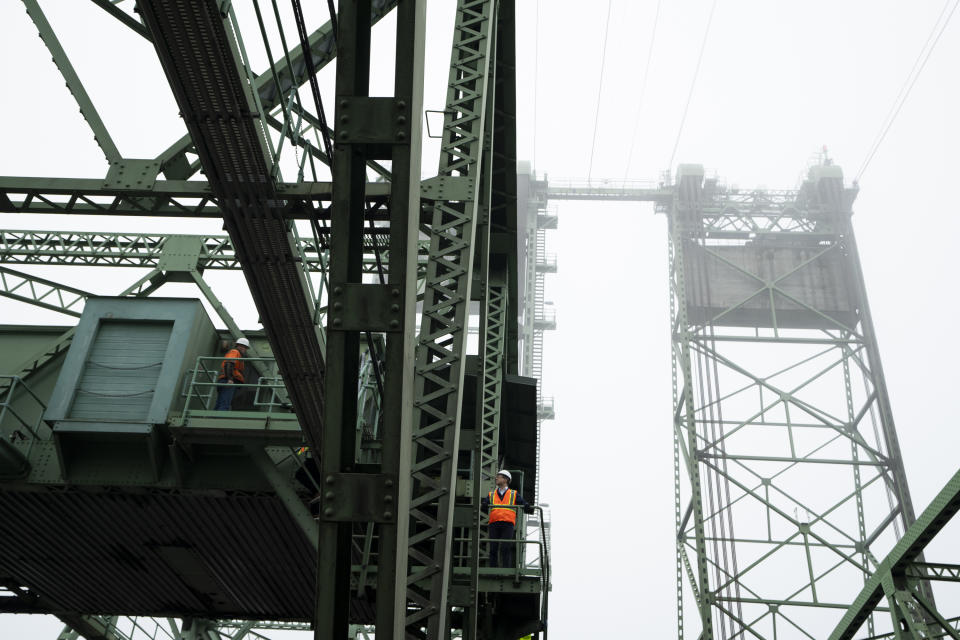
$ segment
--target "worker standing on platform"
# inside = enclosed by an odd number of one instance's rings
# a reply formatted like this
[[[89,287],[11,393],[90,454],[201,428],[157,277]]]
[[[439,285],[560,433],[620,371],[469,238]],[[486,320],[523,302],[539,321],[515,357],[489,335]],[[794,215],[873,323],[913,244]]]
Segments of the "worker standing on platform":
[[[517,509],[523,507],[526,513],[533,513],[533,507],[527,504],[518,491],[509,489],[509,484],[512,479],[510,472],[506,470],[499,470],[495,478],[496,490],[489,492],[487,497],[482,499],[481,504],[484,509],[489,509],[489,530],[490,544],[489,567],[513,568],[515,561],[515,530],[517,519]]]
[[[229,411],[237,388],[235,384],[244,384],[244,363],[243,359],[249,347],[249,341],[241,336],[234,345],[225,355],[220,367],[220,372],[217,380],[218,392],[215,408],[218,411]]]

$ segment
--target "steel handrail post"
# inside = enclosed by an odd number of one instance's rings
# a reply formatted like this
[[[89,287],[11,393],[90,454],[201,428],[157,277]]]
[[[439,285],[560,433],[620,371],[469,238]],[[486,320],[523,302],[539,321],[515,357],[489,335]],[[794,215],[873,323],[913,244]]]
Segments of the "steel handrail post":
[[[194,386],[196,382],[197,373],[199,369],[202,356],[198,356],[196,365],[192,373],[190,385],[188,387],[187,401],[186,402],[185,410],[189,412],[190,406],[191,398],[194,392]]]

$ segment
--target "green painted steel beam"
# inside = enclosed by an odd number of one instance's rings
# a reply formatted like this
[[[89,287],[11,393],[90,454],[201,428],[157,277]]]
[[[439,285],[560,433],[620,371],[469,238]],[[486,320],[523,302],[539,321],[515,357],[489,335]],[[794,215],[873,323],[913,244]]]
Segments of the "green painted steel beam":
[[[75,317],[80,317],[84,300],[93,295],[85,291],[49,280],[4,267],[0,267],[0,296],[8,298]]]
[[[89,125],[94,135],[95,140],[103,152],[108,162],[112,163],[121,160],[121,155],[81,81],[43,12],[36,0],[22,0],[31,19],[37,28],[41,39],[51,53],[54,62],[63,76],[67,86],[77,103],[82,115]]]
[[[960,508],[960,471],[957,471],[906,532],[893,549],[882,561],[831,634],[828,640],[848,640],[853,638],[861,626],[874,610],[884,595],[883,577],[891,573],[905,573],[913,564],[927,546],[956,514]]]
[[[192,235],[19,230],[0,230],[0,264],[36,264],[64,266],[109,266],[170,269],[171,258],[165,257],[165,252],[175,249],[174,242],[189,242],[196,244],[197,256],[193,264],[197,271],[214,270],[236,270],[241,268],[230,237],[225,235]],[[318,245],[315,238],[298,238],[297,245],[302,264],[308,271],[320,273],[324,271],[326,248]],[[373,237],[366,233],[363,268],[365,273],[376,273],[377,263],[372,247]],[[425,249],[428,243],[425,239],[420,245]]]
[[[412,472],[408,558],[409,567],[406,626],[415,635],[424,627],[429,638],[440,638],[447,632],[448,612],[449,559],[451,553],[457,461],[466,348],[466,333],[473,276],[475,241],[484,140],[489,128],[487,106],[496,12],[493,0],[459,0],[457,7],[437,185],[449,192],[437,198],[429,228],[430,242],[421,328],[417,342],[412,451]]]
[[[204,217],[221,218],[223,214],[208,183],[204,181],[172,180],[149,181],[127,188],[98,179],[5,176],[0,178],[0,213],[78,213],[88,215],[138,215],[184,217]],[[295,219],[307,219],[316,214],[300,204],[306,201],[329,202],[332,197],[332,184],[328,182],[280,183],[277,187],[277,195],[288,204],[285,216]],[[384,202],[390,195],[390,183],[368,183],[365,194],[370,202]]]

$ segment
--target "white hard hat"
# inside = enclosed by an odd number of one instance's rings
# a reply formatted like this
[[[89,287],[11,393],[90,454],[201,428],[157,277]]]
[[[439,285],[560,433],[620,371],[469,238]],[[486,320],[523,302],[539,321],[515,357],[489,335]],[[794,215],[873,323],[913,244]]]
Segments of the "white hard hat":
[[[504,469],[502,469],[497,472],[497,475],[501,475],[505,476],[508,480],[508,481],[512,480],[512,476],[510,472]]]
[[[249,342],[246,338],[242,337],[236,341],[236,345],[239,346],[244,346],[249,348],[250,347],[250,343]]]

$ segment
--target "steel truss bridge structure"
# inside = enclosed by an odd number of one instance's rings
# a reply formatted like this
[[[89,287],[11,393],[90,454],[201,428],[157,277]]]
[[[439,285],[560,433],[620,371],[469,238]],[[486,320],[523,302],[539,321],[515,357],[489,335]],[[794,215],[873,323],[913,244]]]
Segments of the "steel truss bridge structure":
[[[526,262],[528,207],[518,199],[515,104],[515,21],[513,0],[458,0],[439,161],[435,177],[421,181],[425,0],[342,0],[325,23],[309,31],[299,2],[253,2],[244,22],[239,5],[217,0],[90,1],[155,51],[187,131],[156,158],[124,158],[37,1],[22,2],[96,138],[109,167],[103,180],[44,177],[0,177],[0,212],[220,219],[227,236],[2,230],[0,296],[80,319],[72,328],[5,327],[0,334],[7,357],[0,379],[0,532],[0,612],[57,614],[67,625],[60,637],[93,639],[262,637],[272,629],[312,629],[316,638],[515,638],[533,633],[545,638],[550,585],[548,517],[540,505],[519,516],[515,566],[486,567],[486,531],[480,503],[499,468],[510,468],[526,501],[536,506],[539,423],[552,414],[538,405],[537,380],[519,374],[540,369],[520,356],[550,325],[523,304],[520,291],[542,291],[543,264]],[[245,336],[252,340],[245,397],[226,411],[213,411],[219,357],[214,343]],[[31,265],[138,268],[130,286],[111,299],[34,274]],[[262,324],[260,331],[239,327],[203,274],[217,270],[242,270]],[[397,54],[387,61],[371,59],[371,27],[392,12]],[[196,300],[150,297],[169,282],[192,283],[226,329],[217,333]],[[335,61],[336,87],[327,118],[316,73]],[[393,95],[370,96],[371,70],[391,67]],[[266,54],[267,69],[254,69],[252,50]]]
[[[425,0],[341,0],[325,24],[308,30],[299,2],[254,1],[246,20],[238,4],[216,0],[88,0],[156,53],[187,130],[154,158],[124,158],[36,0],[21,0],[107,159],[104,179],[0,176],[0,212],[222,220],[227,235],[0,230],[0,296],[77,319],[75,327],[0,326],[0,429],[0,613],[52,613],[65,622],[60,640],[264,638],[273,630],[312,629],[316,638],[472,638],[512,640],[531,633],[545,640],[550,587],[549,522],[543,506],[522,515],[515,566],[488,568],[480,500],[499,467],[512,469],[528,502],[538,503],[539,423],[553,416],[553,401],[541,394],[543,334],[557,325],[543,286],[557,259],[546,252],[546,231],[558,225],[551,199],[649,201],[668,219],[674,392],[675,517],[678,638],[960,638],[957,621],[930,585],[960,579],[960,565],[928,562],[923,550],[960,508],[960,474],[918,515],[910,500],[850,220],[856,190],[846,187],[837,166],[816,166],[800,190],[742,191],[724,187],[690,164],[657,185],[551,183],[517,167],[514,1],[458,0],[437,175],[421,180]],[[128,266],[135,274],[117,297],[106,297],[36,274],[36,267]],[[221,341],[249,337],[248,376],[229,411],[214,411]],[[204,273],[241,270],[264,328],[250,331],[234,320]],[[393,12],[397,54],[388,61],[371,60],[371,27]],[[328,121],[316,74],[335,62],[336,86]],[[370,96],[370,70],[392,67],[393,94]],[[193,283],[203,301],[152,296],[168,283]],[[269,64],[256,70],[248,53],[261,48]],[[215,331],[205,307],[227,328]]]
[[[953,600],[935,601],[932,582],[960,582],[960,565],[926,562],[922,551],[960,508],[960,471],[918,517],[909,494],[851,223],[856,188],[844,187],[841,169],[828,163],[813,167],[800,189],[779,191],[729,189],[695,165],[680,165],[675,179],[658,183],[541,182],[547,199],[650,202],[668,221],[672,355],[677,614],[677,638],[791,638],[960,638],[960,606]]]

